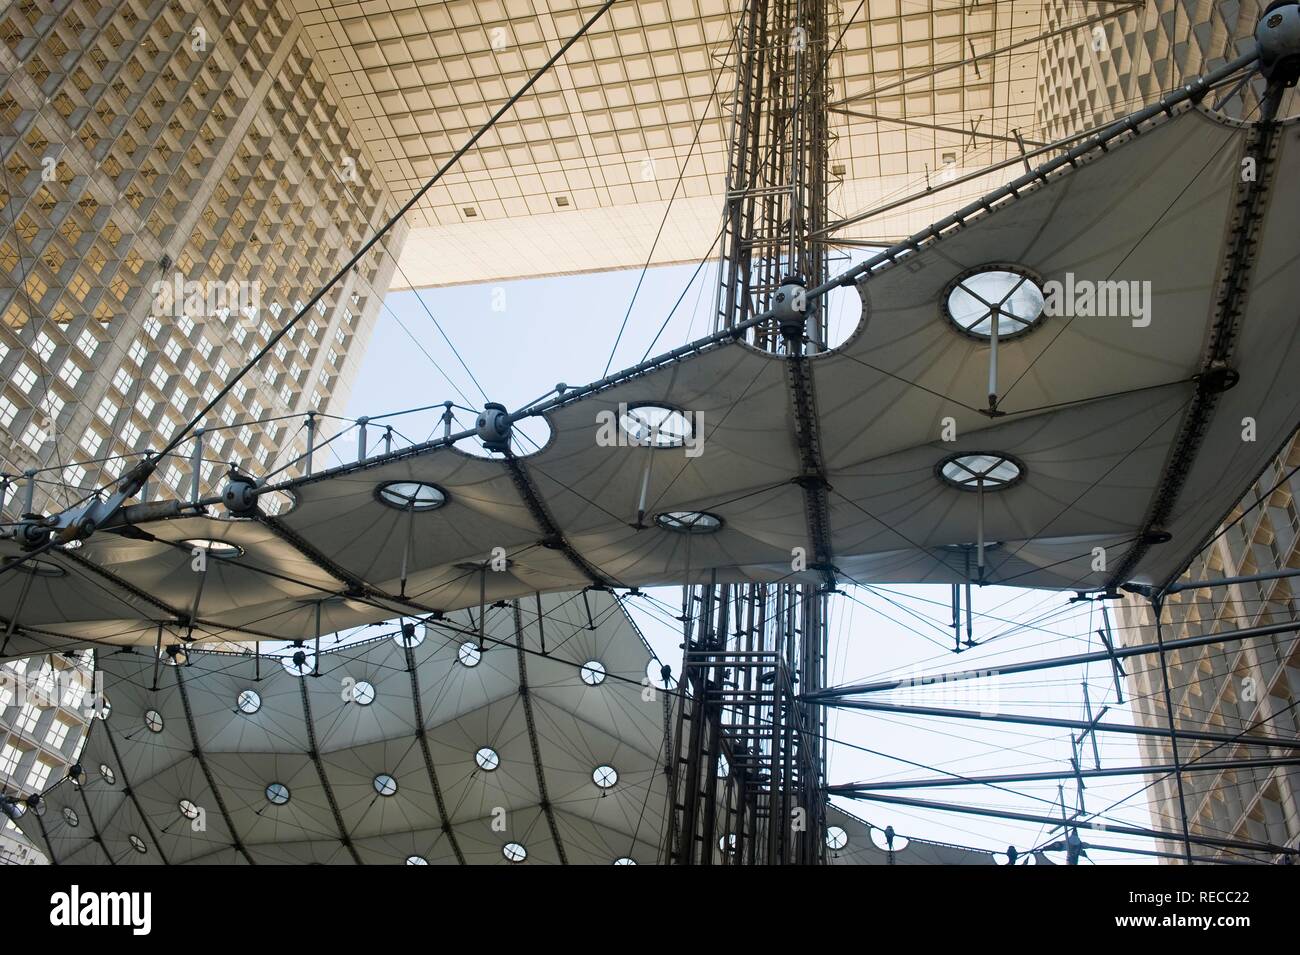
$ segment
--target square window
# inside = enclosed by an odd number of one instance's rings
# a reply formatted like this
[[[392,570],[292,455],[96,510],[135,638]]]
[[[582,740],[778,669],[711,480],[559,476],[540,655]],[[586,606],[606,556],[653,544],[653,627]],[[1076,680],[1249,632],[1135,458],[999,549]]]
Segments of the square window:
[[[51,765],[38,758],[34,763],[28,777],[28,787],[34,790],[40,790],[44,788],[49,777],[52,769]]]
[[[29,367],[25,361],[20,361],[12,373],[11,378],[16,385],[25,393],[29,393],[38,379],[37,374]]]
[[[12,744],[6,744],[0,752],[0,772],[7,776],[12,776],[17,767],[22,755],[22,751]]]
[[[28,424],[21,437],[21,441],[34,453],[39,453],[47,439],[46,433],[35,420]]]
[[[45,331],[38,333],[34,341],[34,350],[40,357],[43,362],[48,362],[55,350],[56,346],[54,342]]]
[[[46,744],[51,747],[56,749],[60,749],[68,737],[69,725],[61,720],[56,718],[52,722],[46,735]]]

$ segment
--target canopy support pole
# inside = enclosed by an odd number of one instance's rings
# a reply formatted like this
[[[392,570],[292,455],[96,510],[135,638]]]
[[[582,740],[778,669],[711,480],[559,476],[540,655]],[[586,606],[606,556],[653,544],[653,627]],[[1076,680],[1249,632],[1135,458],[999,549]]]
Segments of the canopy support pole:
[[[1168,734],[1163,728],[1138,724],[1100,723],[1106,710],[1099,712],[1095,718],[1088,721],[1057,717],[1002,713],[990,714],[974,710],[907,704],[886,703],[869,700],[828,700],[826,705],[841,709],[981,722],[1050,727],[1106,733],[1165,738]],[[1210,742],[1219,744],[1261,746],[1300,751],[1300,738],[1183,729],[1179,732],[1182,739]]]
[[[191,459],[192,477],[190,502],[196,505],[200,499],[201,491],[201,473],[203,457],[203,443],[205,428],[196,428],[194,432],[194,441]]]
[[[1101,607],[1103,627],[1098,634],[1109,656],[1117,701],[1120,705],[1124,703],[1122,676],[1126,675],[1116,654],[1112,640],[1110,623],[1106,604],[1103,599]]]
[[[1001,665],[996,671],[985,669],[954,671],[925,676],[926,680],[950,682],[1080,665],[1160,652],[1157,644],[1144,644],[1061,657]],[[1297,631],[1300,627],[1300,621],[1293,620],[1280,623],[1165,641],[1165,649],[1171,651]],[[823,700],[836,699],[867,693],[894,690],[906,684],[905,680],[889,680],[827,688],[804,696]]]
[[[305,476],[311,476],[313,472],[313,454],[315,446],[316,425],[315,420],[316,411],[307,411],[305,426],[306,436],[306,451],[303,460]]]
[[[153,665],[153,672],[152,691],[157,691],[158,687],[159,671],[162,648],[162,640],[163,624],[160,622],[157,629],[157,635]]]
[[[1183,838],[1185,860],[1188,865],[1193,865],[1189,823],[1179,747],[1167,665],[1167,655],[1162,630],[1163,597],[1154,597],[1150,602],[1155,621],[1155,631],[1169,739],[1171,747]]]

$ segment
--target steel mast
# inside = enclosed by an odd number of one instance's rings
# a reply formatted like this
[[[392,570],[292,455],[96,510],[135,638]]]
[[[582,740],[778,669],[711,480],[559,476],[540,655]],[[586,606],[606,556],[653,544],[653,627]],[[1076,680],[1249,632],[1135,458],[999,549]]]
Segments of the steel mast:
[[[801,325],[763,323],[746,333],[751,344],[781,357],[785,361],[802,470],[790,478],[804,490],[809,530],[807,546],[791,556],[791,576],[820,576],[820,583],[716,583],[683,588],[683,668],[669,771],[673,805],[664,856],[673,864],[813,864],[825,862],[825,707],[799,697],[826,686],[827,599],[835,581],[826,518],[826,487],[816,435],[815,395],[808,356],[825,348],[826,322],[822,304],[810,302]],[[737,38],[737,81],[731,104],[731,144],[714,330],[732,327],[775,306],[783,292],[820,285],[829,275],[825,245],[811,237],[827,225],[829,135],[826,108],[829,98],[828,68],[834,43],[827,0],[748,0]]]

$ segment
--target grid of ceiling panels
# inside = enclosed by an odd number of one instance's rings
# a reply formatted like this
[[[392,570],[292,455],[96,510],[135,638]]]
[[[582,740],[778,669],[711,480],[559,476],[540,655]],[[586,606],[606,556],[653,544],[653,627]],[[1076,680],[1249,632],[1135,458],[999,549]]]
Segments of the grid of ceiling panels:
[[[677,197],[683,210],[697,204],[707,229],[716,229],[726,154],[726,122],[712,95],[732,86],[719,61],[730,41],[737,5],[733,0],[674,0],[617,5],[522,99],[410,215],[416,234],[403,264],[416,283],[463,280],[534,271],[569,271],[632,264],[649,246],[633,239],[659,218],[632,210],[666,204],[673,195],[682,160],[691,152]],[[367,140],[382,175],[399,201],[408,198],[598,7],[564,0],[487,2],[346,4],[298,0],[297,11],[322,66],[330,73],[355,130]],[[697,255],[699,223],[691,219],[664,245],[670,260]],[[521,221],[545,216],[547,257],[530,265],[530,243],[518,232]],[[458,262],[432,265],[451,250],[445,243],[426,250],[419,230],[454,239]],[[595,237],[587,220],[597,211],[612,213],[598,219],[603,235]],[[694,149],[696,126],[707,113]],[[570,259],[567,267],[547,263]],[[447,275],[425,274],[430,267]]]
[[[742,0],[640,0],[616,5],[414,209],[402,267],[415,285],[433,285],[641,265],[663,223],[653,262],[693,261],[704,255],[718,227],[725,178],[733,36]],[[1035,142],[1039,44],[1030,42],[1042,28],[1041,3],[1024,0],[1001,3],[923,0],[847,0],[832,7],[831,40],[844,35],[831,66],[831,98],[838,110],[832,117],[835,213],[849,214],[921,190],[947,176],[1016,154],[1015,131]],[[570,0],[460,0],[450,3],[386,0],[365,3],[295,0],[295,9],[353,127],[366,141],[391,192],[407,199],[599,6]],[[865,224],[850,235],[895,238],[923,226],[984,184],[980,183]]]
[[[0,3],[0,394],[0,462],[9,474],[40,468],[35,507],[63,508],[123,473],[146,449],[162,447],[335,271],[389,213],[391,204],[306,49],[289,7],[279,0],[116,0]],[[254,427],[254,422],[343,405],[385,291],[394,260],[383,247],[373,250],[211,414],[200,477],[206,487],[232,462],[262,475],[294,454],[283,445],[303,442],[282,424]],[[155,283],[233,281],[260,283],[260,312],[194,305],[159,307]],[[189,485],[191,460],[184,449],[156,472],[169,495]],[[351,184],[337,172],[339,156],[359,157]],[[191,44],[193,30],[215,40]]]
[[[850,22],[857,2],[844,3],[842,22],[848,25],[832,76],[833,129],[840,137],[832,150],[832,167],[844,169],[843,188],[832,195],[833,213],[852,214],[932,188],[986,165],[1018,155],[1017,133],[1029,144],[1042,141],[1035,117],[1040,44],[1034,41],[1043,28],[1039,2],[972,3],[961,0],[866,0],[866,9]],[[975,195],[1011,177],[1003,172],[984,182],[950,188],[899,212],[869,220],[842,234],[849,237],[894,239],[919,230]]]

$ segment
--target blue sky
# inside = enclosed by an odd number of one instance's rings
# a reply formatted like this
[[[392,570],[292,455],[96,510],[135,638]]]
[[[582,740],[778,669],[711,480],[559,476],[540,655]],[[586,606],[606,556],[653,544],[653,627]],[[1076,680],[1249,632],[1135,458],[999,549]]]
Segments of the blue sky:
[[[580,384],[602,377],[640,273],[624,271],[389,294],[354,385],[345,415],[373,415],[450,400],[477,409],[484,400],[462,361],[490,398],[514,409],[561,383]],[[1067,594],[991,587],[975,591],[975,639],[994,643],[956,656],[951,650],[947,586],[860,588],[844,585],[849,594],[831,599],[830,640],[831,684],[988,666],[1099,649],[1097,608],[1087,603],[1070,604]],[[830,782],[961,774],[1056,770],[1069,765],[1071,731],[921,718],[831,711]],[[647,271],[611,367],[616,370],[640,360],[681,296],[652,351],[656,354],[712,330],[712,299],[717,275],[711,263],[692,284],[693,267],[667,267]],[[1085,719],[1080,682],[1087,680],[1094,709],[1108,705],[1107,721],[1131,722],[1127,705],[1117,704],[1108,666],[1042,671],[996,680],[997,703],[1002,711]],[[857,801],[844,807],[881,827],[890,824],[901,834],[997,850],[1014,843],[1020,852],[1059,837],[1040,826]],[[1011,785],[1022,796],[985,786],[911,791],[908,796],[1059,816],[1057,782]],[[1084,796],[1090,813],[1127,799],[1106,815],[1115,822],[1150,826],[1142,776],[1090,781]],[[641,628],[662,659],[678,670],[680,635],[652,599],[628,601]],[[1141,761],[1136,737],[1113,735],[1101,739],[1102,766],[1135,765]],[[393,419],[396,427],[408,440],[422,441],[440,428],[437,411]],[[852,296],[838,296],[830,304],[832,342],[845,338],[857,320]],[[1104,833],[1084,833],[1085,842],[1155,848],[1145,841]],[[936,704],[975,708],[974,688],[957,688]],[[1150,862],[1138,856],[1093,852],[1097,863]],[[652,595],[670,608],[680,603],[680,590],[665,587]],[[1075,804],[1075,782],[1064,779],[1067,804]],[[470,426],[473,415],[457,411],[459,426]]]

